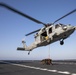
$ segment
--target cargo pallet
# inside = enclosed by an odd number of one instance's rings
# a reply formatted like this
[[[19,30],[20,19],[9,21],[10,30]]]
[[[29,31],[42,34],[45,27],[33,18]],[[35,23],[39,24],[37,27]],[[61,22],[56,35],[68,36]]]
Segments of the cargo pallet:
[[[52,59],[44,59],[40,62],[44,65],[44,64],[49,65],[54,65],[52,63]]]

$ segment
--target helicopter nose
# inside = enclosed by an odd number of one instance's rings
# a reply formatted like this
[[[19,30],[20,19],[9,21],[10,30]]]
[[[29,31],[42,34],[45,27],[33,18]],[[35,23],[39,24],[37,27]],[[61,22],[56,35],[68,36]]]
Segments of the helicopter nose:
[[[67,31],[71,31],[71,32],[75,30],[76,28],[75,26],[68,26],[67,29]]]
[[[72,29],[76,30],[76,26],[73,26]]]
[[[76,30],[76,26],[74,26],[75,31]]]
[[[69,29],[74,29],[75,31],[75,26],[70,26]]]

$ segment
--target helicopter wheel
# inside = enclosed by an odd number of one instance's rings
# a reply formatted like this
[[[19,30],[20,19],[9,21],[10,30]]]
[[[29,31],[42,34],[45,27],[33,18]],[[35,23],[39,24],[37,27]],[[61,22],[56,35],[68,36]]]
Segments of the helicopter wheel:
[[[29,56],[30,52],[30,50],[28,53]]]
[[[63,39],[61,42],[60,40],[60,45],[63,45],[64,43]]]

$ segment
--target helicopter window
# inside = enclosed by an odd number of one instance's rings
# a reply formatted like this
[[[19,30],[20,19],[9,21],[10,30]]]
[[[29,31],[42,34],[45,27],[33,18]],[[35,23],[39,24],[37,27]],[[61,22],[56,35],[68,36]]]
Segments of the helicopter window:
[[[49,31],[49,33],[52,33],[52,28],[50,28]]]
[[[46,31],[41,34],[43,36],[47,36],[47,32]]]
[[[59,23],[62,27],[65,27],[66,25]]]
[[[40,41],[43,41],[47,39],[45,37],[47,36],[47,32],[45,30],[41,35],[40,39],[42,40]]]
[[[60,27],[60,25],[56,24],[55,27],[56,28]]]
[[[64,24],[58,23],[62,26]]]
[[[62,27],[65,27],[67,25],[62,25]]]

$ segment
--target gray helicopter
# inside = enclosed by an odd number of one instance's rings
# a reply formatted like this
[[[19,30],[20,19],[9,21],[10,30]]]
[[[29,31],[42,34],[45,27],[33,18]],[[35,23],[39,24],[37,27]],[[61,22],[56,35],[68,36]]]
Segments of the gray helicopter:
[[[27,34],[25,35],[27,36],[32,35],[30,34],[36,33],[34,37],[35,39],[35,40],[30,46],[26,46],[26,42],[23,40],[22,39],[23,47],[18,47],[17,50],[28,51],[29,51],[28,54],[30,54],[30,50],[31,51],[35,48],[48,45],[57,41],[60,41],[60,45],[63,45],[64,44],[64,40],[70,36],[76,29],[76,26],[73,26],[69,24],[67,25],[59,23],[60,24],[54,24],[57,22],[67,16],[75,12],[76,12],[76,9],[75,9],[71,11],[65,15],[56,20],[52,23],[50,24],[51,23],[47,24],[46,24],[32,17],[27,15],[28,14],[25,14],[19,11],[14,8],[11,8],[13,7],[6,5],[8,4],[0,3],[0,6],[4,7],[18,14],[31,20],[39,24],[43,24],[45,26],[40,29],[34,31]]]

